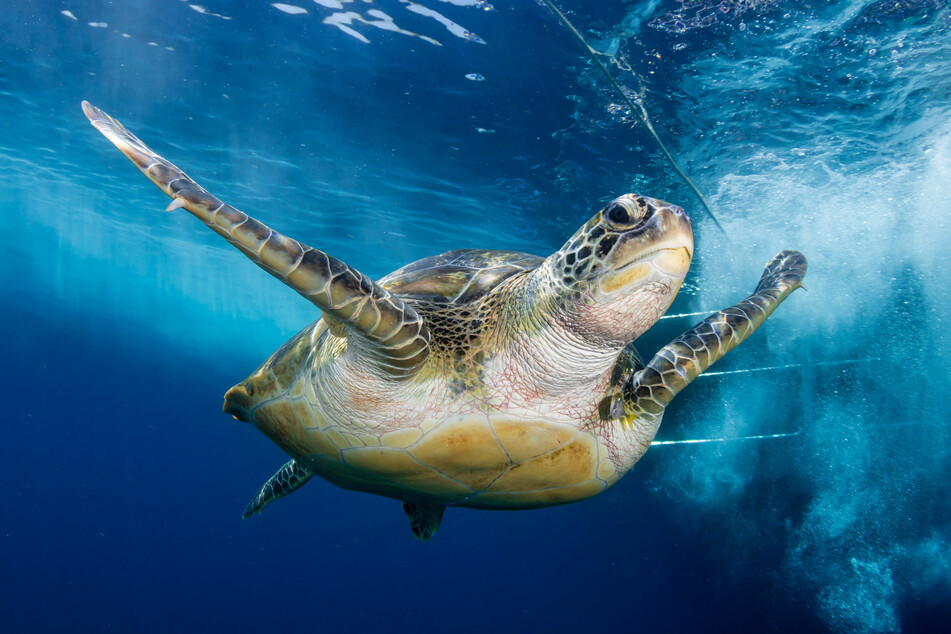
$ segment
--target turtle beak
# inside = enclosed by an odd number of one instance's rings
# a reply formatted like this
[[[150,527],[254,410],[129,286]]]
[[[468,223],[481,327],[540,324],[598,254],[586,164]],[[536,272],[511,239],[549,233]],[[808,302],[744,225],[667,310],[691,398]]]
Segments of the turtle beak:
[[[654,211],[646,221],[623,234],[606,260],[606,269],[610,271],[600,279],[600,290],[609,295],[622,291],[647,278],[666,278],[679,284],[687,274],[694,250],[692,227],[690,220],[682,208],[661,201],[651,200]]]
[[[682,278],[686,276],[692,259],[692,252],[687,246],[674,248],[665,248],[658,252],[651,260],[651,264],[658,269],[671,276],[677,278]]]

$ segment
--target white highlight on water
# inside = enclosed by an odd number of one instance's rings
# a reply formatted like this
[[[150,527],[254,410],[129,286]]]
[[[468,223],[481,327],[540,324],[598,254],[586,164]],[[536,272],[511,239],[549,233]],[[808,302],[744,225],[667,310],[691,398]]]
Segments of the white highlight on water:
[[[193,4],[187,5],[193,10],[199,13],[213,17],[216,17],[225,20],[231,20],[231,17],[209,11],[208,9],[201,5]]]
[[[308,14],[307,10],[303,8],[298,6],[290,5],[283,3],[272,3],[271,6],[278,10],[283,12],[287,14],[293,15]]]

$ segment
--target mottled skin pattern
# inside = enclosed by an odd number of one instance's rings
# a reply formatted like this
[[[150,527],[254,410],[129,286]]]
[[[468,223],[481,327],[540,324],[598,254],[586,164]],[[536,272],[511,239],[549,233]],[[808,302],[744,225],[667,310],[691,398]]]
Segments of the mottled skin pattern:
[[[282,235],[215,198],[103,112],[84,102],[83,107],[91,122],[173,200],[170,209],[185,208],[270,273],[314,303],[324,316],[285,344],[253,374],[227,392],[223,410],[261,430],[292,457],[247,505],[246,518],[318,475],[342,487],[402,500],[415,536],[428,540],[437,530],[446,505],[490,509],[526,509],[578,501],[597,494],[616,482],[648,450],[669,401],[698,375],[751,334],[802,280],[807,263],[801,254],[785,250],[770,263],[753,294],[735,306],[716,313],[659,351],[645,367],[631,343],[667,310],[687,273],[694,248],[690,221],[681,208],[632,193],[613,200],[548,258],[500,251],[458,250],[413,263],[375,282],[335,258]]]
[[[253,515],[258,513],[271,501],[279,498],[297,489],[311,479],[314,473],[304,465],[292,459],[288,462],[264,484],[259,492],[248,504],[243,513],[243,518],[247,519]]]
[[[639,373],[638,381],[626,384],[624,390],[625,413],[632,420],[661,416],[665,407],[677,393],[715,362],[752,334],[791,291],[800,286],[807,269],[806,259],[800,252],[786,250],[769,262],[753,294],[738,304],[713,314],[660,350],[644,370]]]

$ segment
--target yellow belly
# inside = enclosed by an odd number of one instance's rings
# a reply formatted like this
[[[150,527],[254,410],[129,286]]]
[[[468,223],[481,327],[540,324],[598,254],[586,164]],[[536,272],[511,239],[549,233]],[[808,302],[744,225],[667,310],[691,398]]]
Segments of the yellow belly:
[[[425,430],[415,427],[378,434],[327,424],[304,398],[265,403],[254,412],[254,423],[297,459],[306,461],[315,472],[342,488],[365,491],[401,500],[490,509],[535,508],[572,502],[591,497],[614,483],[621,475],[609,457],[607,448],[594,433],[583,431],[570,424],[517,418],[500,414],[470,414],[441,421]]]

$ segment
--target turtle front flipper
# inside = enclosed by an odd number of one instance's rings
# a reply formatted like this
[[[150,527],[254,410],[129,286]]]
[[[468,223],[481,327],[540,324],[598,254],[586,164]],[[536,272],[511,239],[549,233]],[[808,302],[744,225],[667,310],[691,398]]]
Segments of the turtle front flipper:
[[[242,517],[246,519],[256,514],[260,514],[267,505],[274,501],[283,497],[296,490],[308,482],[315,475],[312,471],[294,460],[290,460],[263,485],[261,489],[248,504],[243,513]]]
[[[641,418],[657,418],[672,399],[694,379],[752,334],[790,293],[801,285],[807,266],[805,257],[799,252],[787,250],[780,253],[769,262],[753,294],[737,304],[711,315],[660,350],[645,368],[631,376],[623,391],[625,413],[630,421]]]
[[[412,307],[345,263],[323,252],[300,243],[273,230],[242,212],[222,202],[148,147],[116,120],[84,100],[82,107],[90,122],[125,155],[155,184],[173,200],[168,209],[184,208],[233,245],[262,268],[298,292],[320,309],[333,332],[340,334],[342,325],[351,345],[356,344],[366,356],[373,358],[386,375],[396,377],[411,377],[428,358],[430,335],[427,325]]]
[[[423,503],[405,502],[402,507],[408,517],[413,535],[422,541],[429,541],[439,529],[443,515],[445,510],[444,506]]]

